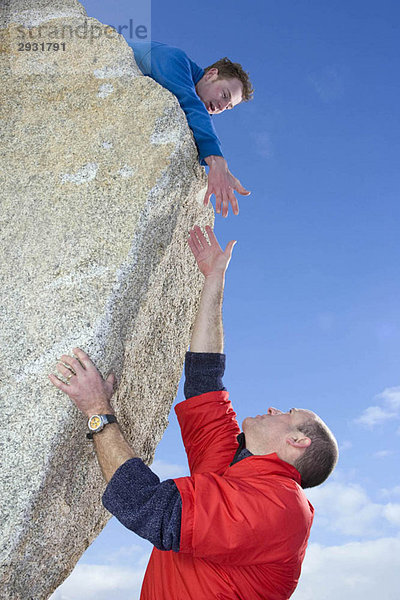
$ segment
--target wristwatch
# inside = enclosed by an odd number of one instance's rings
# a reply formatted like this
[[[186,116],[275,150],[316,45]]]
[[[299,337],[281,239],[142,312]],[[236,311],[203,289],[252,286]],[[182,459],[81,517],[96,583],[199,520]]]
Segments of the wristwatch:
[[[117,419],[116,419],[115,415],[108,414],[104,415],[96,415],[91,416],[88,421],[88,425],[90,432],[86,434],[87,439],[93,440],[93,434],[99,432],[103,429],[106,424],[113,423],[117,423]]]

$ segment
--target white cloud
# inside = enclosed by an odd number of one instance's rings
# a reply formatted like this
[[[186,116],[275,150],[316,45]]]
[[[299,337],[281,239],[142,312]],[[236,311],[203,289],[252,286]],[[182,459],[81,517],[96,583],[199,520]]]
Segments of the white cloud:
[[[355,422],[359,424],[364,425],[371,428],[377,425],[400,416],[400,386],[388,388],[374,398],[381,401],[381,405],[376,405],[368,407]]]
[[[376,458],[381,459],[379,458],[384,458],[386,457],[394,454],[394,451],[390,450],[380,450],[382,451],[378,451],[373,454],[373,457]]]
[[[172,479],[189,475],[189,470],[187,465],[183,465],[171,463],[158,459],[155,459],[151,465],[151,469],[155,472],[160,479],[162,481],[166,479]]]
[[[400,543],[400,537],[389,537],[372,541],[354,542],[338,546],[324,546],[317,544],[310,544],[303,565],[303,570],[298,587],[290,600],[310,600],[318,598],[318,600],[375,600],[379,598],[386,600],[399,600]]]
[[[78,564],[71,574],[57,590],[52,595],[49,600],[110,600],[110,598],[118,598],[118,600],[139,600],[140,591],[147,563],[149,558],[149,553],[139,559],[136,564],[130,567],[122,567],[106,565],[98,565]]]
[[[400,485],[398,485],[391,488],[382,488],[380,491],[380,496],[383,498],[390,498],[394,496],[396,497],[400,497]]]
[[[149,542],[140,539],[139,544],[126,545],[122,545],[114,550],[112,550],[102,554],[102,556],[106,562],[110,565],[126,566],[127,565],[131,566],[134,563],[141,566],[146,566],[149,552],[152,546]],[[123,526],[118,523],[118,527]],[[145,548],[142,546],[148,546]]]
[[[369,406],[355,422],[371,427],[384,422],[391,419],[396,416],[396,413],[383,408],[379,406]]]
[[[334,481],[319,487],[307,490],[307,495],[316,510],[314,527],[323,529],[348,536],[369,537],[381,535],[385,528],[389,530],[391,526],[400,524],[399,512],[400,504],[382,504],[373,502],[368,496],[366,492],[360,485],[352,483],[348,484]]]
[[[394,410],[400,411],[400,386],[395,387],[387,388],[381,393],[376,397],[382,400],[386,403],[388,407]]]
[[[384,507],[384,515],[386,519],[396,526],[400,527],[400,504],[390,503]]]

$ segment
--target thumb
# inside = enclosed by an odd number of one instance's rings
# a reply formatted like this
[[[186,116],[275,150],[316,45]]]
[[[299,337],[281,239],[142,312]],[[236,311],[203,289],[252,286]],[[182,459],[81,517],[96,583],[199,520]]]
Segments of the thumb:
[[[232,240],[230,241],[229,241],[224,252],[224,254],[230,257],[231,257],[233,248],[237,242],[236,240]]]
[[[246,196],[251,195],[251,191],[248,190],[244,188],[243,187],[242,185],[241,187],[243,191],[239,191],[239,192],[241,195],[245,195]]]
[[[209,203],[210,198],[213,192],[212,193],[212,189],[210,185],[208,185],[204,198],[203,202],[204,206],[207,206]]]
[[[243,195],[247,196],[251,194],[251,191],[247,190],[238,180],[237,184],[236,188],[235,188],[237,192]]]
[[[108,383],[112,384],[113,389],[116,383],[116,377],[114,373],[110,373],[107,378],[106,381],[106,383]]]

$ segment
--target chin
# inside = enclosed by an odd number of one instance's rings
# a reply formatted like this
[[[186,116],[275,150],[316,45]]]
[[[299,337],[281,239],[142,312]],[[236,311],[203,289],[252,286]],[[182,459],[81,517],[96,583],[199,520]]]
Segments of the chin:
[[[251,419],[253,419],[252,417],[248,417],[244,419],[242,423],[242,430],[245,434],[246,422],[247,422]]]

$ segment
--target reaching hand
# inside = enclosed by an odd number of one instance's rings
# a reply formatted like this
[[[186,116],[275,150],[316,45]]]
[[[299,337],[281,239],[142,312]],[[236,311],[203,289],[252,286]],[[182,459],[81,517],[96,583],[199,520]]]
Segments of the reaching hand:
[[[207,206],[212,194],[215,194],[216,200],[216,212],[220,214],[222,205],[222,216],[227,218],[229,204],[230,202],[234,214],[238,216],[239,212],[238,202],[233,190],[235,190],[242,195],[248,196],[251,192],[243,187],[238,179],[232,175],[228,168],[227,162],[223,157],[217,156],[206,157],[206,161],[210,167],[208,178],[208,187],[204,199],[204,205]]]
[[[207,277],[224,274],[227,268],[231,258],[233,247],[236,243],[235,239],[227,243],[225,251],[222,250],[211,227],[206,226],[206,229],[210,243],[209,243],[198,225],[194,225],[194,229],[190,230],[190,235],[187,241],[196,260],[198,266],[202,274]]]

